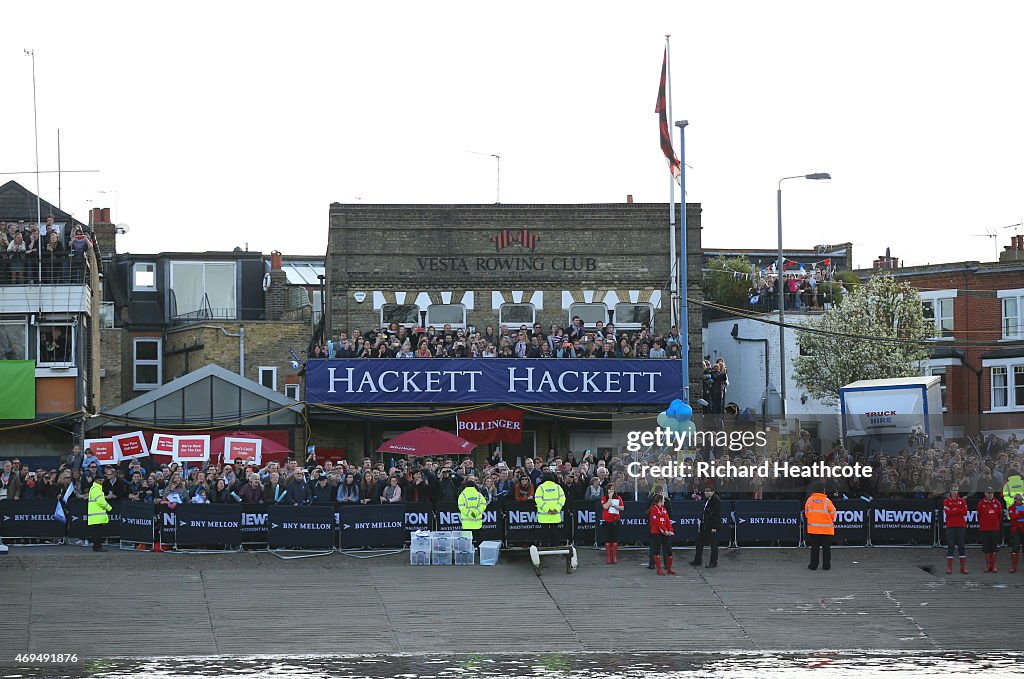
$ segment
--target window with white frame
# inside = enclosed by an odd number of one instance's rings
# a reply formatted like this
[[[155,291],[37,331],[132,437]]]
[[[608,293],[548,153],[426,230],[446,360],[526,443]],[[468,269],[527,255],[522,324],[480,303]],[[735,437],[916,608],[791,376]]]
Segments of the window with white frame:
[[[461,304],[434,304],[427,307],[426,325],[431,327],[440,328],[448,324],[454,329],[465,328],[466,324],[466,307]]]
[[[115,327],[115,302],[103,302],[100,304],[99,317],[99,324],[101,328],[110,329]]]
[[[527,324],[530,327],[535,321],[536,309],[532,303],[505,303],[500,306],[499,311],[499,325],[506,325],[510,326]]]
[[[285,384],[285,396],[294,400],[299,401],[299,384]]]
[[[1011,359],[996,359],[983,361],[983,366],[990,370],[991,411],[1024,410],[1024,358],[1013,358]]]
[[[132,269],[132,291],[153,291],[157,290],[156,281],[155,263],[144,263],[138,262],[133,264]]]
[[[74,326],[68,322],[46,323],[40,325],[38,331],[38,342],[37,365],[41,367],[60,367],[74,365],[75,358]]]
[[[1019,339],[1024,337],[1024,323],[1020,312],[1024,309],[1024,289],[1015,289],[1011,290],[998,291],[997,295],[1001,302],[1001,323],[1003,339]]]
[[[931,291],[919,293],[922,304],[922,310],[925,322],[933,324],[935,329],[935,337],[952,337],[954,333],[954,300],[957,296],[957,289]]]
[[[615,313],[614,320],[615,324],[618,329],[640,329],[642,325],[646,324],[648,328],[652,328],[653,309],[653,305],[646,303],[620,303],[615,305]]]
[[[28,360],[28,320],[0,320],[0,360]]]
[[[259,378],[259,383],[266,388],[276,391],[277,371],[277,367],[267,366],[260,366],[258,370]]]
[[[608,321],[607,305],[600,303],[575,303],[570,305],[569,310],[568,321],[570,326],[574,317],[579,316],[582,321],[584,327],[591,328],[595,326],[598,321],[605,323]]]
[[[413,304],[384,304],[381,309],[381,327],[387,327],[392,323],[396,323],[403,326],[419,326],[420,322],[420,310],[418,306]]]
[[[171,277],[170,284],[173,302],[173,316],[178,317],[210,318],[233,319],[237,316],[235,262],[202,262],[174,261],[170,267]]]
[[[947,403],[947,366],[937,366],[935,367],[930,367],[925,369],[925,376],[936,376],[940,378],[940,386],[941,404],[943,412],[946,412],[948,408]]]
[[[135,337],[133,341],[133,389],[138,391],[158,388],[162,383],[162,338]]]

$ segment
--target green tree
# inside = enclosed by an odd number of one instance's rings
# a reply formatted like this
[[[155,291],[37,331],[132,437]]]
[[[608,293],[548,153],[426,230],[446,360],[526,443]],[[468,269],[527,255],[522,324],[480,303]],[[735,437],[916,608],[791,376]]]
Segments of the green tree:
[[[744,256],[726,258],[719,256],[706,263],[703,281],[704,295],[706,299],[722,305],[743,308],[747,306],[748,296],[748,291],[751,285],[750,275],[754,269],[753,264]]]
[[[919,376],[921,363],[928,355],[925,341],[934,336],[934,326],[923,319],[921,300],[916,290],[883,272],[874,276],[866,283],[850,290],[845,301],[805,324],[805,328],[796,332],[803,354],[795,360],[795,379],[813,396],[830,405],[837,404],[840,388],[856,380]]]

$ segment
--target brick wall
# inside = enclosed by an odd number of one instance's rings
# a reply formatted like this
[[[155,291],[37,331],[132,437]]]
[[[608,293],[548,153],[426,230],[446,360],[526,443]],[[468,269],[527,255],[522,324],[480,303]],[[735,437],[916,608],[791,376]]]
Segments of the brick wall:
[[[467,323],[481,329],[498,323],[498,311],[491,308],[492,290],[508,295],[515,291],[526,291],[525,302],[534,291],[542,291],[544,309],[538,309],[537,320],[546,331],[550,324],[569,325],[568,311],[562,308],[562,291],[661,290],[661,308],[655,310],[655,328],[666,333],[670,326],[668,210],[666,204],[516,205],[332,205],[326,268],[328,334],[380,326],[380,310],[374,309],[373,292],[456,291],[453,302],[459,302],[463,291],[474,292],[475,308],[467,312]],[[696,204],[687,205],[688,287],[690,300],[701,300],[701,207]],[[691,375],[699,378],[701,351],[701,307],[690,304]],[[526,229],[539,238],[532,247],[516,244],[502,247],[494,240],[504,228],[516,232]],[[356,291],[367,295],[362,303],[355,302]]]
[[[121,404],[124,400],[124,390],[123,377],[124,365],[130,373],[131,365],[129,356],[126,363],[124,356],[123,338],[126,334],[124,330],[119,328],[100,330],[100,367],[105,372],[105,376],[101,378],[100,395],[101,399],[100,408],[106,410]],[[129,387],[131,378],[129,374]]]

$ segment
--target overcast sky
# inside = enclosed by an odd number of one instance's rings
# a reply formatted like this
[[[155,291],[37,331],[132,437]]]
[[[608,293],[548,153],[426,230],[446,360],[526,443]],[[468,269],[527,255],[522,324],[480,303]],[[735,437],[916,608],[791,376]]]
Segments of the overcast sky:
[[[12,3],[4,8],[5,39],[0,47],[0,172],[34,169],[31,65],[22,48],[36,49],[41,170],[56,169],[59,127],[63,169],[98,169],[100,174],[63,175],[62,205],[84,221],[92,206],[109,206],[130,229],[118,249],[135,252],[248,248],[318,255],[325,251],[329,203],[494,203],[496,188],[494,153],[501,155],[501,203],[559,203],[668,201],[668,169],[659,147],[655,106],[665,34],[671,34],[672,118],[689,120],[686,147],[688,202],[702,202],[705,246],[773,248],[776,240],[775,188],[780,176],[831,171],[832,182],[787,181],[783,194],[786,247],[853,241],[857,266],[866,266],[888,246],[909,264],[995,258],[996,242],[980,234],[995,229],[1000,250],[1024,215],[1021,73],[1024,3],[860,2],[351,2]],[[57,202],[57,175],[43,175],[42,195]],[[34,175],[16,177],[34,191]]]

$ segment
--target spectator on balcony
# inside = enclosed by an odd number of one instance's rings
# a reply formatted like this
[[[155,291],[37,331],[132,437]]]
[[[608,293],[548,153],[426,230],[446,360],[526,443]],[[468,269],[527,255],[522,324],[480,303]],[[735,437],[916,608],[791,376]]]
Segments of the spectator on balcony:
[[[37,227],[34,223],[23,236],[26,245],[25,258],[25,278],[27,282],[33,283],[37,282],[40,262],[39,261],[41,245]]]
[[[401,346],[399,350],[396,355],[396,357],[401,358],[414,358],[415,355],[411,348],[411,345],[407,339]]]
[[[76,227],[72,238],[69,247],[70,252],[72,256],[72,267],[74,274],[74,282],[82,282],[84,279],[84,271],[85,261],[88,251],[93,248],[93,243],[80,227]]]
[[[541,358],[542,356],[540,337],[536,335],[530,338],[530,343],[526,350],[525,358]]]
[[[9,233],[9,243],[7,247],[9,266],[8,266],[11,279],[11,283],[16,285],[24,282],[26,253],[27,248],[22,235],[20,232],[15,232],[12,238]]]
[[[653,343],[653,347],[650,351],[649,358],[654,359],[665,359],[668,357],[667,352],[663,348],[662,341],[656,338]]]
[[[618,357],[624,359],[630,359],[635,358],[635,354],[630,343],[628,338],[624,336],[621,340],[619,346]]]

